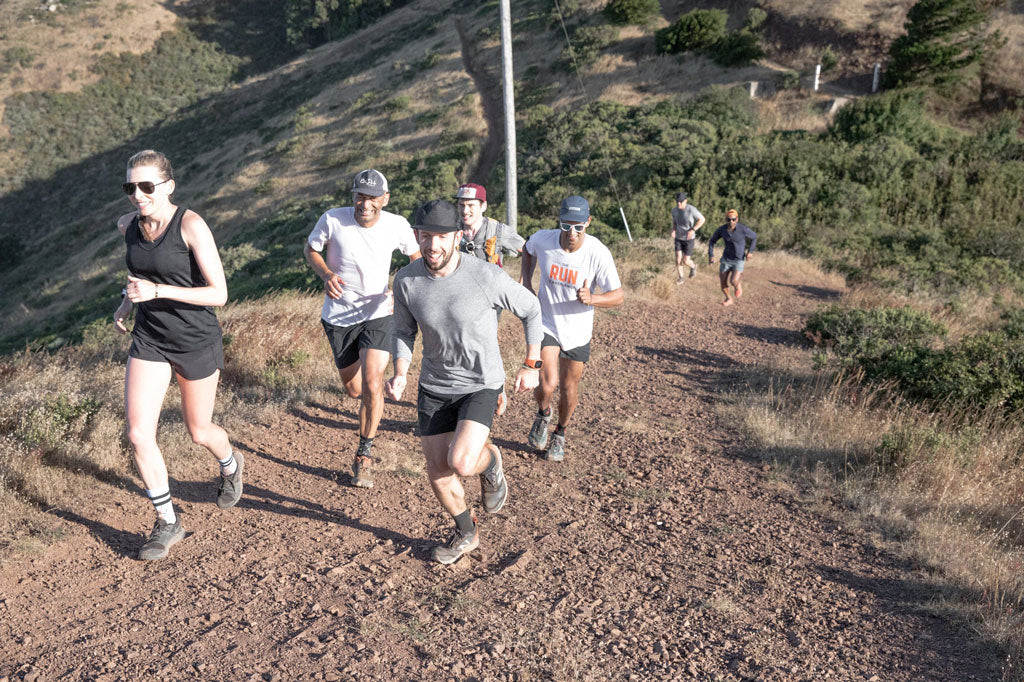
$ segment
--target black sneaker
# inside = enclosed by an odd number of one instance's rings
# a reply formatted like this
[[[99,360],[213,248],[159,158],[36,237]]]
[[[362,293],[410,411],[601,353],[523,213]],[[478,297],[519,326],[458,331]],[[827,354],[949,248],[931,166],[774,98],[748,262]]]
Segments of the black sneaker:
[[[542,451],[547,443],[548,439],[548,429],[554,413],[550,413],[546,416],[538,412],[529,433],[528,439],[528,443],[538,451]]]
[[[495,447],[495,465],[493,471],[489,474],[485,472],[480,474],[482,498],[482,505],[486,513],[495,513],[501,510],[507,501],[509,492],[506,478],[504,474],[500,450]]]
[[[477,548],[479,544],[478,527],[474,518],[474,528],[469,534],[463,534],[456,526],[451,535],[445,543],[434,548],[433,553],[433,559],[442,564],[451,564],[455,562],[465,554]]]
[[[237,465],[235,472],[231,475],[226,477],[222,475],[217,497],[217,506],[221,509],[227,509],[235,505],[239,500],[242,494],[243,486],[243,479],[244,457],[239,451],[233,454]]]
[[[155,523],[149,537],[139,552],[139,559],[144,561],[157,560],[166,557],[169,550],[172,546],[184,538],[185,532],[179,517],[172,525],[159,518]]]

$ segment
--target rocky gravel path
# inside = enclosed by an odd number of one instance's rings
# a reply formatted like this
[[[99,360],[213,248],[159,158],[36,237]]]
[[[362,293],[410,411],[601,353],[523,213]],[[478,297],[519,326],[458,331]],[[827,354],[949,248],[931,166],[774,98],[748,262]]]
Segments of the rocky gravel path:
[[[166,560],[145,565],[133,558],[152,513],[140,497],[108,486],[94,508],[62,513],[69,535],[38,557],[9,562],[0,578],[0,680],[119,679],[662,680],[997,680],[1002,676],[996,652],[965,627],[935,616],[927,606],[939,594],[927,575],[878,547],[864,531],[842,528],[827,499],[810,505],[781,480],[778,473],[715,408],[761,366],[808,360],[798,332],[805,314],[836,293],[787,272],[749,268],[746,297],[731,309],[721,309],[709,272],[684,285],[692,289],[661,302],[628,298],[622,310],[599,314],[594,351],[563,464],[544,462],[524,446],[534,406],[520,397],[495,425],[494,439],[503,450],[512,501],[499,515],[482,519],[480,549],[449,568],[429,563],[430,549],[449,529],[429,491],[413,430],[413,403],[389,404],[377,445],[386,469],[370,492],[339,485],[334,471],[345,468],[354,447],[355,401],[303,404],[231,435],[249,463],[245,496],[237,508],[223,513],[213,505],[214,483],[206,480],[171,484],[191,534]],[[508,339],[522,338],[516,325],[505,325]]]

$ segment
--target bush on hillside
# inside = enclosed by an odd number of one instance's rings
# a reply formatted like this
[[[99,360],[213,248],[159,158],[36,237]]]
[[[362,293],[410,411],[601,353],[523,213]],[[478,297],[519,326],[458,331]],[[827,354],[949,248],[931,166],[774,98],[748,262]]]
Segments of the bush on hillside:
[[[663,54],[681,54],[687,52],[703,52],[713,47],[726,37],[727,12],[723,10],[694,10],[681,16],[671,25],[656,32],[655,39],[657,52]]]
[[[661,11],[659,0],[611,0],[604,8],[604,15],[613,23],[622,25],[631,24],[645,25],[660,15]]]
[[[728,15],[725,10],[694,10],[679,17],[675,23],[655,33],[656,50],[662,54],[678,54],[693,52],[706,55],[723,66],[732,67],[743,65],[765,56],[757,35],[748,27],[731,33],[726,30]]]
[[[893,308],[886,307],[871,309],[849,308],[835,305],[813,313],[807,321],[803,332],[816,344],[826,348],[845,367],[876,362],[896,350],[906,348],[926,347],[938,338],[947,334],[944,326],[932,320],[928,314],[909,307]]]
[[[407,4],[411,0],[377,0],[373,3],[362,0],[286,0],[283,7],[287,40],[293,45],[305,45],[310,47],[341,38],[371,24],[389,12]]]
[[[891,92],[858,99],[841,108],[836,114],[831,127],[832,134],[848,142],[865,142],[884,136],[896,137],[912,145],[917,145],[937,138],[936,128],[929,120],[925,112],[923,91],[914,90]]]
[[[571,72],[573,68],[573,56],[575,56],[576,63],[581,69],[590,66],[598,59],[601,51],[619,41],[619,29],[613,26],[605,25],[580,27],[572,34],[570,40],[572,51],[567,47],[563,49],[558,61],[559,65],[567,71]]]

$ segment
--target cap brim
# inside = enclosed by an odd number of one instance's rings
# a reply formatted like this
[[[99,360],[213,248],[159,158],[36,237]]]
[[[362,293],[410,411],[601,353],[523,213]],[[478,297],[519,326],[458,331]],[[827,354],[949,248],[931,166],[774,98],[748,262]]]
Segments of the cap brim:
[[[363,188],[354,188],[350,191],[354,194],[363,194],[367,196],[378,197],[382,196],[388,193],[388,190],[383,190]]]
[[[572,220],[582,222],[584,222],[590,218],[590,214],[589,213],[581,217],[578,213],[559,213],[559,220]]]
[[[458,231],[462,229],[462,225],[453,227],[448,225],[414,224],[411,228],[425,231],[441,233],[452,232]]]

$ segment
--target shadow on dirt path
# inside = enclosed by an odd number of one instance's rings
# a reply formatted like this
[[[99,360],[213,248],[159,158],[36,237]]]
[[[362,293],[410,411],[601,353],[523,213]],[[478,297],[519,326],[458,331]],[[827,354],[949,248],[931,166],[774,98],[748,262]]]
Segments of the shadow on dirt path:
[[[747,296],[732,309],[718,306],[714,273],[704,271],[664,301],[645,301],[630,293],[623,308],[597,315],[593,357],[584,374],[580,404],[569,428],[564,463],[547,462],[524,444],[536,406],[527,396],[513,396],[507,415],[495,421],[493,439],[502,449],[512,498],[499,515],[481,516],[481,547],[450,567],[429,563],[429,553],[451,527],[429,489],[417,440],[411,432],[416,407],[409,401],[384,408],[395,429],[380,433],[373,449],[381,460],[373,490],[344,486],[356,439],[355,401],[314,402],[274,413],[231,435],[247,459],[246,493],[238,507],[221,513],[213,503],[214,480],[175,482],[172,490],[190,535],[162,562],[140,563],[124,548],[152,523],[147,501],[111,487],[95,508],[75,510],[67,538],[36,557],[8,563],[0,580],[0,678],[74,679],[203,678],[269,680],[532,680],[611,679],[670,680],[998,680],[1001,675],[997,648],[934,611],[945,590],[926,571],[890,554],[863,530],[842,527],[827,495],[799,495],[715,405],[771,365],[806,366],[810,359],[796,334],[806,314],[837,293],[826,285],[755,265],[747,269]],[[511,319],[500,330],[508,357],[522,357],[521,328]],[[477,502],[478,483],[466,480],[468,499]]]

